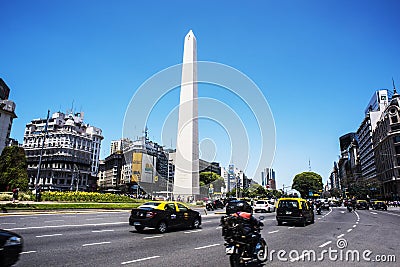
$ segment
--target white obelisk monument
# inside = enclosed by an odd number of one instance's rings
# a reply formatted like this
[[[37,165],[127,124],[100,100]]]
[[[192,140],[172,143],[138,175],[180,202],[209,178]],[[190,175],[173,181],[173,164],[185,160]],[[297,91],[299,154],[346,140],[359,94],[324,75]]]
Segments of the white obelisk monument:
[[[185,38],[182,71],[179,113],[176,150],[174,185],[173,191],[175,200],[179,197],[183,201],[188,201],[189,198],[196,199],[196,195],[199,195],[199,152],[198,129],[198,98],[197,75],[197,56],[196,39],[191,29]]]

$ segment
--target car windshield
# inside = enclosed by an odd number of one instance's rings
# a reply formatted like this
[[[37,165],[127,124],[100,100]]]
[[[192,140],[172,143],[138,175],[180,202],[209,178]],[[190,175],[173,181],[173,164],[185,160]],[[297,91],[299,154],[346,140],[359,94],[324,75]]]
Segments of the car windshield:
[[[298,208],[298,202],[296,201],[288,200],[284,200],[279,202],[279,207],[292,208]]]
[[[256,204],[265,204],[265,201],[257,201]]]
[[[159,205],[161,204],[158,202],[149,202],[145,203],[138,208],[154,208],[158,206]]]

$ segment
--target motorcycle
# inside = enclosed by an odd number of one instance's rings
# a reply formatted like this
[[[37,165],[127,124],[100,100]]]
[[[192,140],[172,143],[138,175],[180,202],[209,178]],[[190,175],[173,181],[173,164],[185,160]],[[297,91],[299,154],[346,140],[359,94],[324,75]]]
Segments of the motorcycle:
[[[321,207],[317,207],[316,210],[318,215],[321,215]]]
[[[208,201],[206,204],[206,210],[209,211],[213,211],[215,209],[213,203],[214,202]]]
[[[349,205],[347,205],[347,209],[349,213],[350,212],[352,211],[352,207]]]
[[[240,221],[240,218],[236,218],[231,216],[223,216],[221,219],[222,231],[225,241],[226,253],[229,257],[231,267],[237,267],[244,266],[250,263],[260,264],[266,261],[268,256],[268,247],[264,237],[263,239],[260,232],[262,229],[261,225],[249,232],[243,230],[243,222]],[[264,219],[261,215],[260,220]]]

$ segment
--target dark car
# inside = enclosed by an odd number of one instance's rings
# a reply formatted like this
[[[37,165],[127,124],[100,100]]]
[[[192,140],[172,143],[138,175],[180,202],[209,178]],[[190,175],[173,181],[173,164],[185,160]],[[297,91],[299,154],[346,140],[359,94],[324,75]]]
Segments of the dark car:
[[[380,209],[381,210],[387,210],[387,204],[386,206],[385,202],[381,201],[374,201],[372,205],[372,208],[376,210]]]
[[[227,215],[232,214],[236,212],[241,211],[246,212],[253,213],[253,209],[249,203],[247,201],[243,200],[232,200],[228,202],[226,206],[226,213]]]
[[[22,252],[23,242],[23,238],[19,235],[15,233],[9,231],[3,230],[0,229],[0,266],[12,266],[18,261],[20,253]]]
[[[129,222],[130,225],[135,227],[138,232],[142,232],[145,227],[154,228],[159,232],[162,233],[166,232],[169,228],[190,227],[195,228],[199,228],[201,224],[201,217],[200,213],[189,208],[185,205],[183,203],[171,201],[155,201],[151,202],[148,202],[131,211]]]
[[[223,209],[225,207],[222,201],[218,199],[216,200],[214,200],[213,203],[214,209]]]
[[[304,226],[308,223],[314,223],[315,219],[314,218],[314,214],[313,210],[310,206],[305,199],[299,198],[282,198],[278,200],[276,215],[277,225],[282,225],[283,222],[294,223],[301,224],[299,225]]]
[[[367,201],[365,200],[357,200],[356,205],[356,209],[362,210],[361,209],[369,210],[369,205]]]

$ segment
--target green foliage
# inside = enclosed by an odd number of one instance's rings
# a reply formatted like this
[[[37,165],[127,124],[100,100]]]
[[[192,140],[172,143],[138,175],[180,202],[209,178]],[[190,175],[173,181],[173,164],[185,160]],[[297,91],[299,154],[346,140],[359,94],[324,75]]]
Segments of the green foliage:
[[[14,146],[10,146],[4,148],[0,157],[0,191],[4,191],[11,190],[14,188],[20,188],[20,190],[27,191],[28,187],[27,163],[24,149],[22,147]]]
[[[301,197],[305,198],[309,196],[309,192],[311,191],[314,193],[316,193],[320,191],[318,190],[322,190],[323,186],[322,182],[322,178],[319,174],[312,172],[303,172],[301,173],[296,175],[293,180],[292,189],[294,189],[300,192],[301,196]]]
[[[199,176],[201,176],[199,178],[200,182],[199,183],[202,196],[203,195],[208,195],[208,188],[209,190],[211,184],[214,189],[214,193],[217,192],[221,192],[221,187],[225,187],[225,183],[223,178],[217,174],[212,172],[201,172]]]
[[[124,195],[105,193],[104,194],[95,192],[43,192],[41,197],[42,201],[53,201],[76,202],[101,202],[106,203],[127,202],[136,202],[136,200]]]

